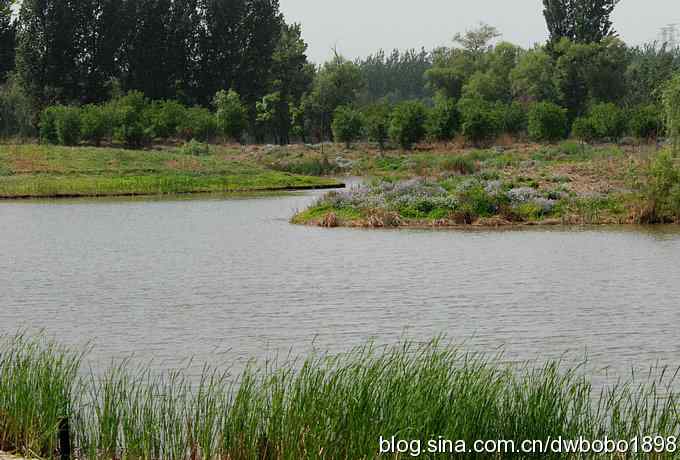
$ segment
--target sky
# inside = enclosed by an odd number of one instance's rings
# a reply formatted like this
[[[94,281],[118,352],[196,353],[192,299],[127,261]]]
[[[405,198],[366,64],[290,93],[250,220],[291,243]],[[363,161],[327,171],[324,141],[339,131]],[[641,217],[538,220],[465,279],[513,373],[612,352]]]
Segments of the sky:
[[[298,22],[302,24],[304,37],[309,45],[308,56],[314,62],[321,63],[328,59],[334,46],[345,57],[352,59],[370,54],[379,49],[432,48],[443,45],[449,45],[456,32],[462,32],[473,27],[481,21],[497,27],[503,35],[502,39],[526,47],[545,40],[548,34],[542,17],[542,0],[280,0],[281,9],[289,22]],[[680,0],[622,0],[614,13],[614,24],[621,37],[629,44],[639,44],[660,39],[660,28],[670,23],[678,23],[680,28]]]

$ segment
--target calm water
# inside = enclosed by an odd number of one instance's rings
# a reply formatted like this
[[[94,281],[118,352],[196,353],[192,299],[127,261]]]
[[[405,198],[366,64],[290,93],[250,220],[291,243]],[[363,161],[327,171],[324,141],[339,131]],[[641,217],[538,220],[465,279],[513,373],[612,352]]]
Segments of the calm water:
[[[587,352],[595,375],[626,375],[632,366],[648,368],[657,362],[680,367],[680,232],[676,229],[543,229],[524,231],[401,231],[327,230],[289,225],[288,218],[314,198],[315,193],[272,197],[118,201],[0,202],[0,333],[13,333],[19,328],[42,328],[68,344],[96,343],[92,359],[100,363],[132,353],[168,367],[189,356],[213,363],[315,348],[339,351],[372,337],[381,343],[397,341],[402,335],[424,340],[442,332],[476,350],[496,350],[502,346],[509,360],[540,360],[564,356],[580,360]]]

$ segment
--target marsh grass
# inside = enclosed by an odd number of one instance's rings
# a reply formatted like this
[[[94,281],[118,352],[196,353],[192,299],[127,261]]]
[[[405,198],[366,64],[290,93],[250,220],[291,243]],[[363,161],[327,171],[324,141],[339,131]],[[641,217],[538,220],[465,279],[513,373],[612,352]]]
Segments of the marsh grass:
[[[435,439],[440,436],[450,439],[544,439],[557,437],[598,439],[606,435],[622,440],[641,434],[678,435],[679,427],[676,398],[670,391],[675,375],[665,375],[614,385],[596,394],[580,366],[569,368],[557,362],[519,368],[502,362],[502,357],[471,354],[438,338],[426,343],[405,342],[384,348],[370,343],[340,355],[312,354],[305,358],[251,364],[236,378],[227,372],[206,366],[198,379],[179,369],[158,374],[124,361],[101,374],[77,377],[81,354],[68,351],[44,339],[17,338],[3,341],[0,365],[0,438],[3,448],[52,458],[55,454],[56,420],[65,414],[71,417],[77,458],[100,459],[278,459],[325,458],[342,459],[378,458],[378,437],[395,435],[403,439]]]

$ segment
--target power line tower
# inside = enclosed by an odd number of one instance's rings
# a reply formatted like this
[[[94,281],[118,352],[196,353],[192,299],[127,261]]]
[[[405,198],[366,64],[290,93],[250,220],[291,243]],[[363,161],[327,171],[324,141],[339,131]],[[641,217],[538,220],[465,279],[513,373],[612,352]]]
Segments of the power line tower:
[[[666,46],[667,49],[673,49],[677,48],[680,44],[680,34],[678,30],[678,24],[669,24],[661,28],[661,43]]]

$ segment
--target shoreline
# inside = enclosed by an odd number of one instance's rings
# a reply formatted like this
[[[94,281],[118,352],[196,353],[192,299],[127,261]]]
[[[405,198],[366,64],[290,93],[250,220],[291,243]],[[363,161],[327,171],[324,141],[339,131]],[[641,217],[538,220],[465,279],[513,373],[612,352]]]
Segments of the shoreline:
[[[137,192],[128,192],[105,194],[79,194],[71,193],[44,195],[38,195],[32,194],[12,196],[0,195],[0,202],[40,200],[44,199],[49,200],[74,199],[81,198],[108,198],[141,197],[157,197],[223,194],[227,195],[249,193],[284,192],[327,190],[344,189],[348,186],[342,182],[330,184],[306,185],[298,185],[275,187],[232,189],[220,191],[216,190],[183,191],[167,193]]]

